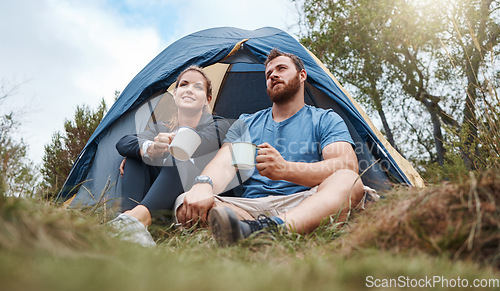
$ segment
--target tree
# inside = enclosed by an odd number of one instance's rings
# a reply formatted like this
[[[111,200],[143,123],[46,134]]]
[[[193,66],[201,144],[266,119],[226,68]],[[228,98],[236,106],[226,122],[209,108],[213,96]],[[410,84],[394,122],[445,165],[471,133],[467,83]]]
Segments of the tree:
[[[480,70],[489,56],[493,58],[499,54],[498,45],[500,41],[500,21],[498,17],[499,5],[499,1],[487,0],[473,1],[468,6],[466,2],[457,1],[455,8],[457,12],[455,17],[452,19],[457,37],[450,37],[445,45],[450,48],[459,48],[461,52],[454,56],[453,62],[459,65],[459,71],[467,78],[467,84],[465,98],[465,105],[463,108],[463,125],[466,130],[462,131],[465,135],[463,141],[465,148],[464,156],[468,165],[474,167],[478,167],[475,163],[479,162],[474,158],[478,151],[477,145],[474,145],[478,139],[478,130],[480,121],[478,117],[478,110],[485,110],[485,108],[479,108],[477,102],[480,96],[492,92],[486,89],[489,80],[484,78]],[[498,82],[498,75],[500,71],[497,66],[494,78]],[[483,101],[488,102],[485,98]]]
[[[362,102],[378,113],[389,142],[396,146],[396,136],[405,143],[400,144],[406,155],[421,160],[425,155],[428,161],[443,166],[447,157],[445,142],[450,133],[466,132],[461,141],[465,162],[474,160],[470,153],[477,149],[478,107],[477,98],[483,94],[486,80],[481,77],[480,70],[485,67],[488,56],[495,59],[499,52],[499,20],[496,14],[498,10],[498,0],[457,0],[439,1],[381,0],[377,1],[363,0],[304,0],[304,18],[301,42],[317,55],[342,82],[352,87],[361,98]],[[475,167],[474,163],[470,162],[468,166]],[[390,120],[394,120],[391,129]]]
[[[0,115],[0,195],[12,195],[16,196],[25,195],[31,195],[34,191],[36,177],[33,164],[26,156],[28,147],[23,140],[16,140],[14,136],[17,128],[19,124],[15,121],[15,112],[9,111]],[[20,85],[16,85],[7,90],[4,86],[4,82],[2,82],[0,94],[0,104],[8,98],[15,94]]]
[[[97,127],[106,113],[106,104],[103,98],[97,109],[92,110],[87,106],[77,106],[73,121],[65,120],[64,125],[64,133],[56,132],[53,134],[51,142],[45,146],[45,151],[42,159],[43,163],[41,171],[46,187],[45,195],[50,199],[54,198],[59,192],[71,170],[74,162]]]

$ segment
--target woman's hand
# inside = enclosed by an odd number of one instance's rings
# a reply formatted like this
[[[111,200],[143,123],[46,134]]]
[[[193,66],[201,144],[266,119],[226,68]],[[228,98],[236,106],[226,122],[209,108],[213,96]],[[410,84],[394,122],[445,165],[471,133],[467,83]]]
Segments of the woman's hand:
[[[169,151],[169,147],[175,135],[175,133],[159,133],[154,139],[152,144],[148,147],[147,152],[148,155],[153,158],[159,158]]]
[[[120,164],[119,169],[120,175],[122,178],[124,174],[124,170],[126,159],[125,157]]]

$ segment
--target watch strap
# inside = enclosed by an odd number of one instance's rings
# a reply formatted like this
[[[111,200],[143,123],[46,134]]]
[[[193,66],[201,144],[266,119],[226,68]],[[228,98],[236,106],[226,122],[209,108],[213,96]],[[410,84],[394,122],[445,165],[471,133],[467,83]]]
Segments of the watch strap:
[[[195,178],[195,180],[194,184],[205,183],[210,184],[210,185],[213,189],[213,183],[210,177],[205,175],[200,175]]]

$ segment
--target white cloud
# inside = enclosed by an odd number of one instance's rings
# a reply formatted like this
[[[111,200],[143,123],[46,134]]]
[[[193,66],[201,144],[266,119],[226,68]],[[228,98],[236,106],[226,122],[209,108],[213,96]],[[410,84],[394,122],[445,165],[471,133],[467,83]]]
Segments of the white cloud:
[[[201,0],[189,0],[184,2],[183,6],[179,11],[177,27],[184,34],[180,35],[174,35],[178,38],[186,34],[209,28],[215,27],[228,26],[252,30],[267,26],[279,28],[293,34],[293,29],[296,24],[297,14],[291,0],[255,0],[251,1],[247,0],[236,1],[224,0],[213,0],[209,1]]]
[[[22,124],[20,132],[30,147],[30,157],[39,163],[43,154],[43,146],[50,142],[53,131],[62,130],[64,119],[72,119],[76,106],[86,104],[95,108],[103,96],[110,105],[116,89],[122,91],[133,77],[151,60],[170,43],[190,33],[209,28],[221,26],[232,26],[245,29],[255,29],[266,26],[273,26],[287,31],[295,26],[296,13],[290,0],[257,0],[251,1],[207,0],[109,0],[105,1],[95,0],[80,1],[72,0],[8,0],[0,2],[0,81],[7,85],[26,81],[12,99],[2,104],[1,113],[8,109],[23,110],[28,113],[18,117]]]
[[[95,108],[102,96],[111,104],[115,90],[123,90],[127,84],[163,47],[157,31],[154,27],[130,27],[116,12],[99,5],[100,1],[55,1],[45,0],[39,1],[19,0],[0,3],[0,38],[3,42],[0,46],[0,80],[10,83],[28,80],[12,98],[16,100],[8,103],[15,110],[22,109],[28,113],[22,116],[21,134],[30,147],[30,156],[38,163],[43,155],[43,145],[49,143],[53,131],[62,129],[64,119],[71,119],[77,105],[87,104]]]
[[[77,47],[80,56],[86,64],[91,64],[75,76],[75,86],[81,90],[86,91],[91,95],[102,95],[103,89],[111,93],[115,89],[122,90],[132,78],[143,67],[161,50],[159,36],[154,28],[139,28],[127,27],[122,19],[103,10],[98,10],[94,7],[76,7],[72,5],[64,5],[58,4],[54,9],[55,13],[62,22],[70,26],[71,34],[69,34],[67,40]]]

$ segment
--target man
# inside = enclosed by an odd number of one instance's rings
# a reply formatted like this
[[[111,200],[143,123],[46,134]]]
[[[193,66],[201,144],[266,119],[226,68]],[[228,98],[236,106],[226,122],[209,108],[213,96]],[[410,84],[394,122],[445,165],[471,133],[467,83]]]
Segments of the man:
[[[304,101],[304,88],[307,75],[302,62],[297,56],[272,49],[265,63],[267,92],[273,103],[272,107],[250,115],[243,114],[230,129],[221,149],[197,179],[191,190],[180,196],[176,203],[176,213],[178,221],[188,227],[197,221],[206,222],[208,218],[214,237],[220,245],[225,246],[247,237],[253,232],[268,228],[274,228],[280,225],[298,233],[308,233],[317,228],[324,219],[332,215],[338,215],[338,221],[345,221],[350,209],[358,204],[363,195],[363,186],[358,174],[358,162],[353,148],[354,144],[342,119],[331,110],[324,110],[306,105]],[[235,169],[231,164],[231,142],[243,140],[259,145],[256,170],[243,185],[244,191],[241,197],[223,197],[215,195],[223,192],[236,173]],[[247,129],[238,125],[245,124]]]

